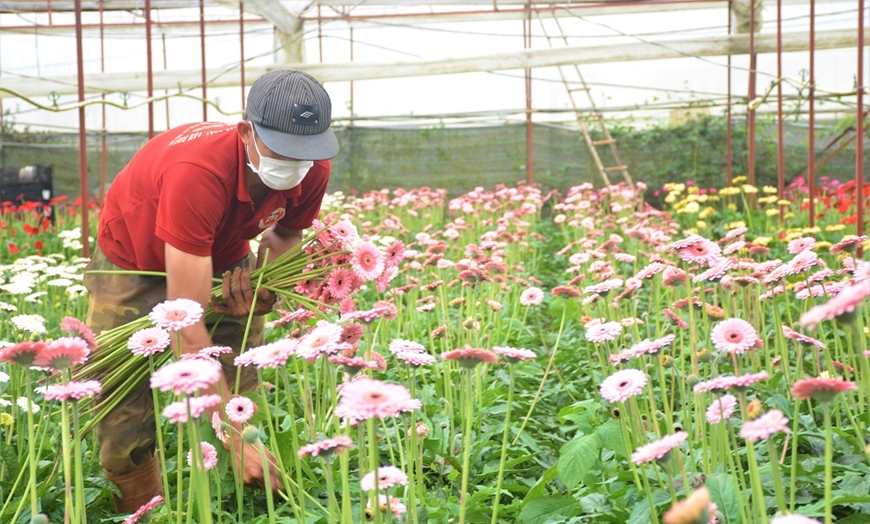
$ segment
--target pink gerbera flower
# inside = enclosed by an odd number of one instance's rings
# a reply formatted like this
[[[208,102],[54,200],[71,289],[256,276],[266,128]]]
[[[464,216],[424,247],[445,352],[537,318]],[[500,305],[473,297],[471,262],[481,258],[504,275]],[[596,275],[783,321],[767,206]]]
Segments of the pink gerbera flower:
[[[0,349],[0,362],[13,362],[17,364],[28,368],[33,364],[36,357],[46,350],[47,346],[44,342],[40,341],[34,342],[21,342],[5,348]]]
[[[342,345],[342,338],[343,328],[336,324],[321,320],[317,324],[308,334],[301,338],[296,349],[296,355],[310,362],[315,361],[321,354],[335,354],[345,348]]]
[[[253,365],[260,369],[267,368],[277,368],[285,365],[290,356],[295,355],[295,350],[298,344],[298,339],[287,339],[285,338],[263,346],[259,346],[249,349],[234,359],[235,366],[248,366]]]
[[[207,472],[216,466],[218,462],[218,458],[217,451],[213,445],[207,442],[201,442],[200,444],[202,453],[203,465]],[[188,466],[193,467],[193,450],[189,450],[187,457]]]
[[[798,400],[807,400],[811,398],[824,403],[831,402],[840,392],[851,391],[857,389],[856,383],[845,381],[842,377],[826,378],[809,377],[799,380],[792,386],[791,391],[792,395]]]
[[[537,305],[541,303],[544,296],[543,291],[539,288],[535,287],[531,287],[526,289],[521,293],[520,298],[520,304],[526,306]]]
[[[157,370],[150,379],[150,385],[152,389],[159,389],[163,392],[172,390],[175,395],[185,394],[192,395],[202,389],[217,383],[221,374],[221,366],[214,361],[202,359],[189,359],[170,363]]]
[[[664,263],[658,262],[652,262],[640,270],[634,277],[640,279],[645,279],[650,278],[659,273],[663,271],[668,267]]]
[[[674,287],[681,285],[686,281],[687,276],[684,270],[669,266],[664,271],[662,275],[662,282],[665,286]]]
[[[348,220],[344,219],[331,226],[329,229],[339,241],[350,244],[354,243],[358,238],[357,228]]]
[[[393,244],[386,249],[385,258],[385,263],[386,267],[397,267],[404,258],[405,246],[401,240],[396,240]]]
[[[585,333],[585,338],[590,341],[595,342],[600,342],[611,341],[618,337],[622,331],[622,327],[620,323],[611,321],[613,322],[600,323],[586,328]]]
[[[808,345],[812,345],[817,347],[821,349],[825,349],[826,345],[822,342],[816,339],[807,336],[797,332],[784,325],[782,327],[783,337],[800,342]]]
[[[169,331],[177,331],[192,325],[199,321],[203,314],[203,307],[196,301],[184,298],[178,299],[165,301],[156,305],[150,313],[149,317],[154,324]]]
[[[615,372],[604,380],[600,387],[601,394],[607,400],[611,402],[624,402],[630,398],[640,393],[646,385],[648,380],[646,374],[642,371],[635,369],[626,369]]]
[[[670,435],[667,435],[660,439],[649,444],[637,448],[632,455],[632,460],[635,464],[639,464],[652,461],[666,461],[671,451],[682,443],[688,437],[688,433],[684,431],[680,431]]]
[[[304,445],[298,451],[298,456],[302,458],[309,456],[317,457],[322,455],[325,459],[330,457],[334,454],[341,454],[346,450],[352,448],[353,442],[351,437],[340,435],[333,438],[319,441],[315,443]]]
[[[754,420],[744,422],[739,433],[741,437],[752,442],[767,438],[779,432],[789,433],[788,420],[780,410],[771,410]]]
[[[183,423],[189,421],[188,412],[192,419],[196,419],[202,415],[207,408],[220,404],[222,398],[218,395],[214,394],[212,395],[206,395],[198,397],[189,397],[181,401],[172,402],[165,407],[162,413],[171,423]]]
[[[355,274],[363,281],[368,281],[377,279],[383,272],[385,268],[385,263],[383,255],[376,245],[367,241],[361,241],[356,244],[351,256],[351,266]]]
[[[718,350],[730,353],[741,354],[754,347],[759,340],[755,329],[747,322],[741,319],[731,318],[718,323],[712,330],[711,339],[714,345]]]
[[[721,254],[721,248],[713,242],[703,238],[695,243],[678,250],[677,254],[683,260],[692,263],[708,264],[720,258]]]
[[[163,496],[158,495],[142,506],[134,513],[127,518],[122,524],[135,524],[146,514],[151,511],[164,502]]]
[[[472,369],[477,365],[482,363],[484,364],[497,362],[498,358],[497,354],[485,349],[473,348],[467,346],[464,348],[457,349],[440,354],[443,360],[452,360],[456,361],[463,367],[467,369]]]
[[[86,361],[90,352],[86,340],[76,337],[62,337],[53,341],[46,347],[44,351],[40,352],[33,361],[33,365],[44,368],[51,368],[58,371],[63,371]]]
[[[364,330],[363,326],[359,324],[355,323],[351,323],[346,325],[343,329],[341,337],[342,342],[353,345],[357,343],[362,337]]]
[[[353,290],[354,273],[347,268],[341,267],[332,272],[327,279],[327,288],[332,296],[336,299],[341,300],[350,295]]]
[[[94,332],[82,321],[74,317],[67,316],[62,319],[60,325],[60,329],[71,337],[78,337],[83,339],[87,342],[89,349],[93,351],[97,348],[97,341]]]
[[[64,384],[59,384],[48,386],[45,391],[45,400],[57,400],[61,401],[74,400],[80,400],[83,398],[101,394],[101,386],[99,381],[93,380],[81,382],[71,381]]]
[[[418,402],[414,402],[408,391],[404,386],[382,382],[363,377],[342,385],[339,402],[334,413],[338,416],[356,422],[377,418],[381,419],[397,416],[401,413],[418,408]]]
[[[230,421],[242,424],[248,421],[256,412],[256,406],[252,400],[243,396],[237,396],[228,401],[225,407],[225,411]]]
[[[854,316],[855,309],[860,306],[864,299],[870,296],[870,280],[854,284],[845,288],[832,298],[826,303],[812,308],[800,317],[800,322],[802,326],[812,328],[816,326],[820,321],[826,320],[837,319],[844,322],[850,322]]]
[[[727,375],[719,376],[707,381],[697,383],[693,388],[694,393],[725,390],[732,388],[741,389],[745,389],[758,382],[769,378],[769,374],[765,371],[760,371],[762,372],[745,374],[738,376]]]
[[[397,351],[393,355],[398,359],[409,365],[416,367],[433,364],[436,360],[434,356],[424,352],[410,351]]]
[[[509,347],[494,347],[493,351],[498,354],[501,355],[507,359],[509,363],[514,364],[526,360],[532,360],[536,358],[536,354],[532,351],[527,349],[521,349]]]
[[[831,254],[846,253],[851,253],[859,243],[860,243],[868,239],[865,235],[859,236],[848,236],[830,247],[829,250]]]
[[[425,347],[419,343],[402,339],[396,339],[390,342],[388,349],[391,353],[395,354],[401,352],[425,352]]]
[[[357,356],[350,357],[343,355],[333,355],[327,358],[331,362],[343,366],[346,372],[352,375],[354,375],[363,369],[376,369],[379,367],[379,363],[374,360],[367,360],[364,358]]]
[[[789,242],[787,248],[789,253],[793,255],[806,251],[813,249],[816,244],[816,240],[811,237],[802,237],[793,240]]]
[[[727,394],[713,400],[706,412],[706,418],[710,424],[717,424],[731,417],[735,410],[737,403],[737,398],[730,394]]]
[[[128,348],[135,354],[141,356],[148,356],[164,351],[170,344],[170,337],[167,331],[157,326],[152,328],[146,328],[138,331],[133,334],[128,341]]]
[[[398,498],[391,496],[380,494],[378,496],[378,507],[382,513],[388,509],[392,512],[396,519],[400,519],[406,513],[407,509],[405,505]],[[367,504],[367,512],[370,511],[369,508],[371,504],[371,500]]]
[[[377,490],[385,490],[395,485],[407,485],[408,481],[407,475],[400,469],[394,466],[384,466],[377,469]],[[371,491],[375,489],[375,479],[374,470],[365,475],[360,482],[360,486],[363,491]]]
[[[198,353],[200,356],[216,358],[223,354],[229,354],[233,352],[233,349],[229,346],[210,346],[200,350]]]

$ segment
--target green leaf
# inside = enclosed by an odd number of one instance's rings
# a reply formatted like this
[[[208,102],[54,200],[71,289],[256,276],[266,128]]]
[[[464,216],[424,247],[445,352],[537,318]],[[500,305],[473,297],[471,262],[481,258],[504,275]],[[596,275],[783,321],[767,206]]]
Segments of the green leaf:
[[[559,479],[572,491],[597,461],[602,443],[597,434],[579,436],[561,447],[557,466]]]
[[[738,523],[740,519],[740,499],[733,479],[730,475],[722,473],[716,473],[709,475],[706,479],[705,484],[711,495],[712,501],[717,504],[719,511],[725,516],[725,524],[734,523]]]
[[[599,427],[596,432],[603,444],[603,447],[612,451],[619,457],[628,458],[628,454],[625,447],[622,433],[619,426],[620,422],[617,420],[611,419]]]
[[[652,513],[656,508],[651,508],[647,497],[643,496],[643,492],[638,494],[644,498],[639,499],[633,509],[627,524],[647,524],[653,521]],[[670,496],[667,492],[661,491],[657,491],[652,494],[653,503],[656,507],[670,500]]]
[[[528,492],[524,498],[524,503],[527,504],[533,500],[542,497],[546,488],[546,485],[557,477],[558,473],[557,468],[554,466],[546,470],[542,476]]]
[[[552,517],[563,516],[572,516],[576,510],[577,501],[572,498],[540,497],[534,500],[525,505],[520,513],[519,517],[521,521],[527,524],[543,524]]]

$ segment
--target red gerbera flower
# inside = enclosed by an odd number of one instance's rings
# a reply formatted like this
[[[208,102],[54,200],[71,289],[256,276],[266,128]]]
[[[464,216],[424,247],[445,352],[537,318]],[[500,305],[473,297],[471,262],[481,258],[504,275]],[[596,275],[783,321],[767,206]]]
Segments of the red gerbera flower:
[[[822,402],[831,402],[838,393],[847,391],[856,390],[856,385],[852,382],[846,382],[842,377],[830,378],[819,378],[812,377],[799,380],[791,387],[791,392],[794,397],[799,400],[805,400],[812,398]]]

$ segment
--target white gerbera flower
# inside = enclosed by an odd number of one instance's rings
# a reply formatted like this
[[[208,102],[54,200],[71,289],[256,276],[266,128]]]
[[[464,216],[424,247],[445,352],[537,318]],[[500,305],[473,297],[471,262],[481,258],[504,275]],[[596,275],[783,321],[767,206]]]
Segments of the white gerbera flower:
[[[11,318],[11,321],[16,328],[22,331],[27,331],[36,334],[46,333],[45,320],[41,315],[18,315]]]
[[[33,403],[26,397],[19,397],[16,402],[20,409],[26,412],[29,410],[32,414],[37,414],[41,411],[39,405]]]

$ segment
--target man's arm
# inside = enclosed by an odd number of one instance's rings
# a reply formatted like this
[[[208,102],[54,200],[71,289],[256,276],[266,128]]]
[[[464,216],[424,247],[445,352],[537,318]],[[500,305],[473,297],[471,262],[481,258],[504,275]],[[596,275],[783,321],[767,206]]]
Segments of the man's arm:
[[[266,261],[266,253],[268,249],[268,262],[272,261],[302,241],[304,231],[287,229],[276,223],[264,232],[259,246],[258,255],[258,267],[262,266]]]
[[[165,254],[167,281],[167,300],[182,298],[194,300],[202,306],[204,311],[208,303],[212,286],[212,258],[208,256],[200,256],[186,253],[166,243],[165,248]],[[181,351],[185,353],[196,352],[205,347],[212,345],[204,319],[200,319],[197,323],[181,330]],[[173,343],[177,340],[173,336]],[[180,348],[175,348],[177,353]]]
[[[165,251],[167,282],[167,299],[185,298],[197,301],[205,309],[211,295],[212,258],[184,253],[166,242]],[[263,464],[259,452],[249,445],[243,443],[239,436],[243,427],[240,424],[231,422],[236,434],[233,440],[235,458],[234,465],[244,463],[243,482],[264,485]],[[213,345],[203,316],[197,323],[181,330],[181,349],[175,347],[176,340],[173,336],[173,344],[176,354],[197,352],[201,349]],[[202,394],[220,394],[223,402],[206,410],[209,421],[214,413],[218,413],[221,420],[225,420],[224,407],[231,397],[228,385],[222,372],[219,382],[200,392]],[[280,474],[274,467],[275,458],[267,451],[266,456],[270,463],[270,476],[271,488],[275,490],[281,487]],[[240,459],[244,454],[244,462]]]

